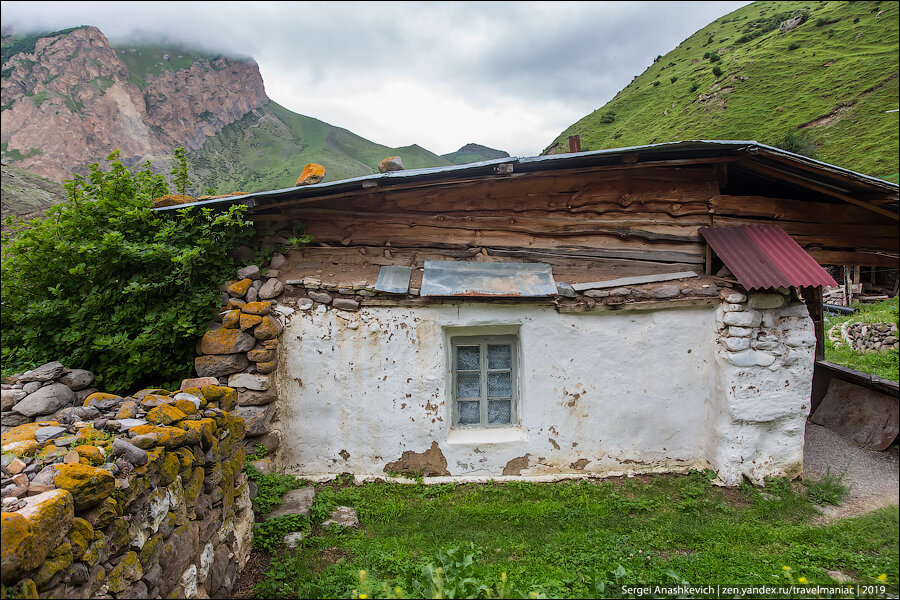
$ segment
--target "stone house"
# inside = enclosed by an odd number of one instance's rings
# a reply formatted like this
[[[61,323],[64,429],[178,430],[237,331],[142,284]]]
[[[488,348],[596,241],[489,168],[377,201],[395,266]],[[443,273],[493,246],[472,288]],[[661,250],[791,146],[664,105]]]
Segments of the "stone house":
[[[242,388],[245,417],[285,471],[309,477],[347,472],[366,477],[403,473],[458,480],[516,476],[536,479],[713,468],[723,484],[801,473],[805,420],[809,412],[815,360],[822,347],[821,286],[835,284],[820,263],[897,267],[898,186],[750,141],[703,141],[529,158],[506,158],[455,167],[402,171],[203,202],[211,206],[245,202],[265,248],[274,249],[302,229],[313,241],[278,255],[257,285],[276,310],[265,347],[231,349],[248,355],[223,370],[202,371]],[[198,366],[229,363],[227,347],[198,356]]]

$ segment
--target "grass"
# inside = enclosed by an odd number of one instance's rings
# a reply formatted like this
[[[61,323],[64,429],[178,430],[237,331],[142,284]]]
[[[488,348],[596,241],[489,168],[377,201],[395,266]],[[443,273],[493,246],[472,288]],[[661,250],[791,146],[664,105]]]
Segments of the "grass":
[[[894,381],[900,381],[900,356],[896,350],[863,353],[849,348],[847,344],[843,343],[840,348],[835,348],[835,344],[827,334],[825,340],[825,360]],[[841,316],[826,315],[825,328],[839,327],[846,322],[885,323],[898,323],[898,297],[871,304],[853,303],[852,307],[857,308],[857,314]]]
[[[292,187],[306,163],[314,162],[326,167],[326,182],[377,173],[377,163],[390,156],[399,155],[407,169],[451,165],[450,161],[416,145],[394,148],[374,143],[347,130],[288,110],[271,101],[262,107],[245,115],[207,140],[202,148],[189,154],[187,158],[197,189],[214,188],[220,193],[239,191],[251,192]]]
[[[898,106],[898,60],[897,45],[900,4],[885,2],[794,2],[754,2],[707,25],[655,62],[606,104],[560,133],[552,152],[567,152],[567,135],[579,134],[585,151],[688,139],[752,139],[771,144],[802,125],[840,108],[839,117],[831,122],[803,129],[814,140],[817,159],[876,176],[894,176],[898,161],[898,114],[884,112]],[[780,33],[776,23],[799,10],[808,11],[808,20],[787,34]],[[610,110],[619,116],[614,122],[602,119]],[[674,78],[678,79],[669,85],[653,85]],[[700,102],[700,94],[715,96]]]
[[[164,71],[176,71],[192,67],[195,63],[199,63],[209,70],[216,68],[211,64],[224,55],[204,53],[197,50],[182,46],[172,45],[164,47],[156,45],[124,44],[116,44],[112,47],[129,71],[129,82],[142,89],[149,85],[148,75],[159,75]],[[233,62],[246,62],[252,59],[245,57],[227,56]]]
[[[834,584],[825,571],[838,569],[860,583],[876,583],[883,572],[895,594],[898,576],[898,510],[894,507],[827,525],[812,525],[816,502],[838,502],[846,489],[832,475],[820,482],[769,481],[764,488],[746,485],[737,490],[712,487],[710,472],[678,476],[651,476],[600,482],[592,480],[546,484],[527,482],[423,485],[379,482],[327,487],[325,507],[347,505],[357,509],[363,527],[349,531],[321,530],[321,515],[312,519],[312,532],[295,552],[276,551],[264,580],[256,586],[257,597],[341,598],[357,594],[361,597],[431,597],[437,585],[443,586],[443,597],[602,597],[621,597],[620,584],[689,582],[693,584],[780,584],[787,575],[816,584]]]

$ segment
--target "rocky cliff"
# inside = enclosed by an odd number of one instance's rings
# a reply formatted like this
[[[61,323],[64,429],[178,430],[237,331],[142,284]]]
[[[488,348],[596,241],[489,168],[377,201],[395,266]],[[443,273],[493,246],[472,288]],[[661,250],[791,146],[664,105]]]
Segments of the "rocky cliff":
[[[57,181],[69,178],[73,172],[83,172],[87,164],[101,159],[113,149],[119,149],[126,165],[147,160],[165,161],[174,147],[183,146],[189,150],[201,148],[206,139],[251,110],[268,102],[256,63],[220,57],[199,58],[186,66],[175,60],[170,67],[167,53],[145,73],[132,73],[100,30],[94,27],[82,28],[36,38],[34,45],[14,53],[4,52],[2,88],[2,155],[17,166]]]

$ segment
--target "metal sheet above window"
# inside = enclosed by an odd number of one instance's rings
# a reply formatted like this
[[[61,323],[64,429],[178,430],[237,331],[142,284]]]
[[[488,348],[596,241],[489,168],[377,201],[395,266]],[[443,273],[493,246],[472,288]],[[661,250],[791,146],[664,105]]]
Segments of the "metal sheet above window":
[[[502,263],[425,260],[421,292],[421,296],[488,296],[511,297],[544,297],[556,294],[557,290],[550,265],[542,263]]]

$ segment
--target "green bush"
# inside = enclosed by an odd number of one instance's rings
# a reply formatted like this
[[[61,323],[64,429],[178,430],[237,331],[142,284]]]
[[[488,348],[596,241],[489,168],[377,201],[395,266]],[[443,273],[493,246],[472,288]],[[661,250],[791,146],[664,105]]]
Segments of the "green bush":
[[[2,236],[2,362],[4,375],[57,359],[67,366],[89,369],[96,374],[98,388],[121,393],[140,384],[167,385],[191,374],[195,343],[217,303],[217,287],[235,271],[228,253],[251,233],[251,223],[242,219],[243,206],[233,206],[223,212],[194,208],[158,213],[151,211],[153,198],[169,193],[164,176],[153,173],[148,162],[138,172],[127,169],[113,152],[108,158],[108,171],[102,171],[97,163],[90,166],[87,177],[76,176],[65,185],[69,200],[48,210],[44,219],[27,222],[8,220],[10,231]]]
[[[792,42],[792,43],[788,45],[787,49],[790,51],[800,48],[800,46],[798,43]]]
[[[617,114],[613,111],[607,111],[600,117],[600,122],[606,124],[612,123],[617,118]]]
[[[716,53],[711,53],[709,57],[710,62],[712,63],[719,62],[721,59],[720,55]]]
[[[714,76],[719,77],[721,76],[723,72],[721,68],[717,65],[713,67],[712,71],[714,75]]]
[[[671,83],[675,83],[678,79],[678,77],[677,76],[673,76],[669,78]]]
[[[816,152],[816,144],[805,132],[790,131],[774,142],[773,145],[781,149],[797,154],[812,158],[815,158]]]

